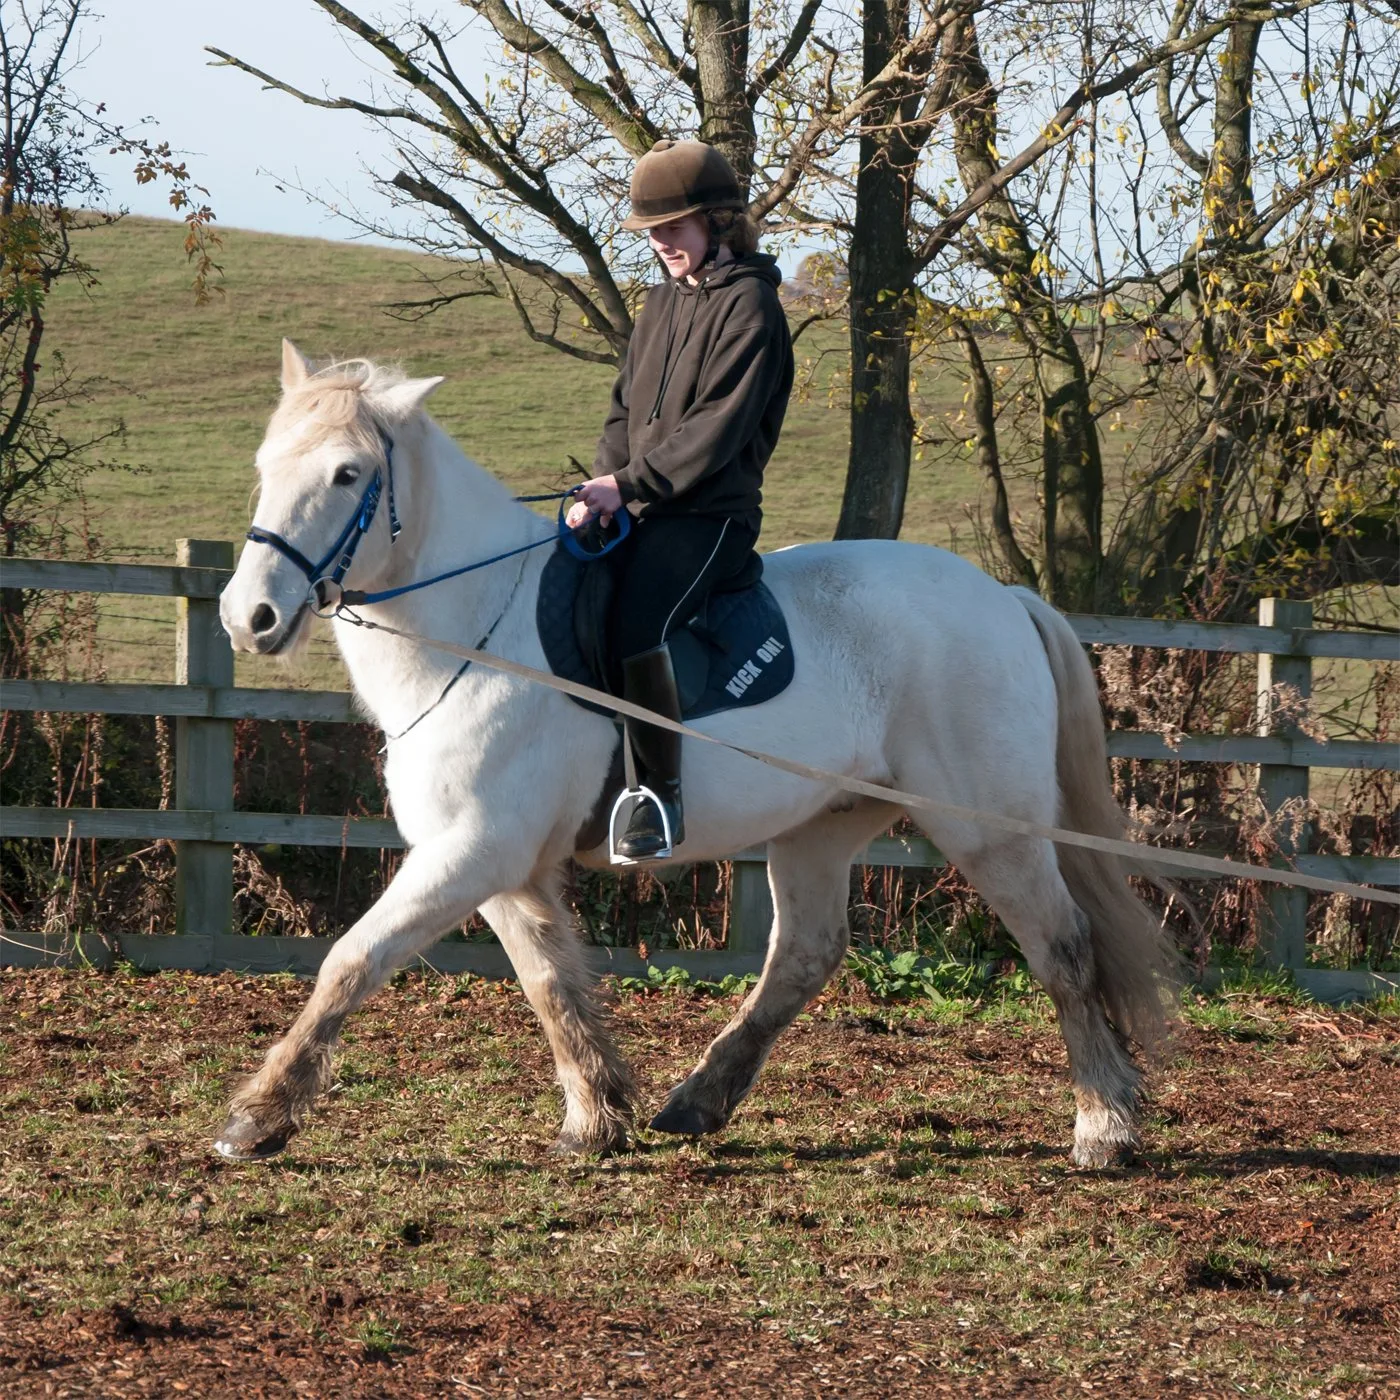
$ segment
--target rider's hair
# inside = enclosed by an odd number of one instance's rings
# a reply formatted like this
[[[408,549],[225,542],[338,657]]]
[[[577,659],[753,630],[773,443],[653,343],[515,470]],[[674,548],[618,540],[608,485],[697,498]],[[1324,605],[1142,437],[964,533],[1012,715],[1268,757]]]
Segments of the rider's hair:
[[[757,223],[746,210],[722,209],[706,210],[712,245],[729,247],[736,258],[742,258],[756,252],[759,245],[760,229]]]

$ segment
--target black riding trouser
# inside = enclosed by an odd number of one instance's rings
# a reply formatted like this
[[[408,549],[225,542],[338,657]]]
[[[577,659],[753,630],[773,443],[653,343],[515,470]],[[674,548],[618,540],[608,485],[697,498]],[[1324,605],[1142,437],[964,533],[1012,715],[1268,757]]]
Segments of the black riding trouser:
[[[757,534],[736,522],[695,516],[654,516],[637,520],[627,539],[608,558],[616,582],[609,624],[614,655],[623,659],[660,647],[677,627],[694,615],[710,592],[743,574],[750,564]]]

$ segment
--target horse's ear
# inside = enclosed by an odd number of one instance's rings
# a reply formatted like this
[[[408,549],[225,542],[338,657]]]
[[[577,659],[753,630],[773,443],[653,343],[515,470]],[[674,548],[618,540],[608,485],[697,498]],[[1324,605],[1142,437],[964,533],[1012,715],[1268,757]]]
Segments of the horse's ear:
[[[311,371],[310,364],[290,340],[285,338],[282,341],[281,384],[283,392],[289,392],[298,387],[310,377]]]
[[[414,379],[378,391],[374,396],[375,406],[391,421],[404,421],[417,411],[444,381],[443,375],[428,378]]]

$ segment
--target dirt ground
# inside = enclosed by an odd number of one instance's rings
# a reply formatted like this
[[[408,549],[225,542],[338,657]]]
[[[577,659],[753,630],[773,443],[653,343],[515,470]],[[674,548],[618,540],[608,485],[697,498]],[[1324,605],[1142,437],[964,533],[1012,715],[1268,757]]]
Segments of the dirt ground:
[[[883,1008],[849,984],[815,1004],[780,1044],[759,1086],[725,1133],[697,1146],[642,1132],[636,1151],[601,1162],[559,1161],[549,1150],[559,1110],[543,1039],[513,986],[410,978],[386,992],[348,1029],[337,1089],[283,1160],[254,1168],[222,1162],[208,1146],[223,1094],[294,1015],[307,989],[287,979],[53,972],[0,978],[0,1396],[487,1396],[1384,1395],[1400,1393],[1400,1013],[1333,1009],[1244,994],[1192,1000],[1175,1058],[1156,1073],[1142,1161],[1120,1172],[1077,1173],[1065,1158],[1072,1118],[1062,1048],[1041,998]],[[702,1050],[736,1003],[681,993],[618,996],[617,1032],[653,1105]]]

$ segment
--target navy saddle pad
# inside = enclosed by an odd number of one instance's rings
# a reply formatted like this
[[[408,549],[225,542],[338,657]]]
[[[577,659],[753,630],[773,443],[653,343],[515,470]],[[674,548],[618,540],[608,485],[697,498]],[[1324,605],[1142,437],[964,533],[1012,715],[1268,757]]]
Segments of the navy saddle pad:
[[[684,720],[694,719],[733,708],[758,704],[782,693],[794,676],[794,659],[787,625],[776,599],[761,579],[746,588],[711,594],[699,612],[669,638]],[[536,614],[538,632],[550,669],[557,676],[620,695],[620,668],[606,643],[606,619],[613,581],[608,567],[581,561],[559,545],[548,560],[542,574]],[[575,700],[584,707],[611,716],[612,712],[585,701]]]

